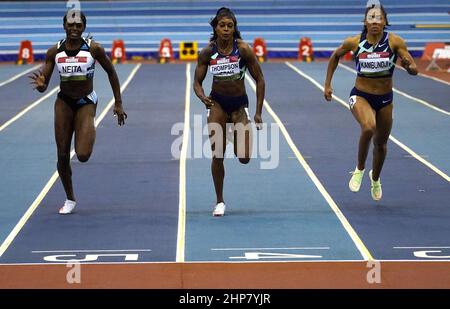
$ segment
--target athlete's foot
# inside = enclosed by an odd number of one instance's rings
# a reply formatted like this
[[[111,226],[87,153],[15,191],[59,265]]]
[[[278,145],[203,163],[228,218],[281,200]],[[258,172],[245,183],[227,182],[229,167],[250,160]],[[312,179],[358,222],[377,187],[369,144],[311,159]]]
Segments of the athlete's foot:
[[[76,205],[76,202],[71,200],[66,200],[64,204],[64,206],[59,209],[59,214],[66,215],[64,214],[69,214],[73,213],[74,209]]]
[[[213,212],[213,216],[224,216],[225,211],[226,207],[226,205],[222,202],[218,203],[215,207]]]
[[[360,188],[365,170],[359,170],[357,166],[353,172],[351,172],[352,176],[349,182],[349,189],[353,192],[358,192]]]
[[[371,193],[373,200],[377,201],[381,200],[382,196],[382,190],[380,178],[377,181],[373,180],[372,175],[372,169],[369,173],[369,175],[371,182]]]

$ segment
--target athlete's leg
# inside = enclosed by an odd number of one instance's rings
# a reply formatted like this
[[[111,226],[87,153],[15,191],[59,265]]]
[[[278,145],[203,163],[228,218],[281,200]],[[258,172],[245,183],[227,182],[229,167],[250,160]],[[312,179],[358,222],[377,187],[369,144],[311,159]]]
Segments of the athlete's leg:
[[[70,150],[72,137],[74,129],[74,112],[68,104],[67,104],[59,98],[57,98],[55,104],[55,116],[54,120],[55,130],[55,137],[57,148],[57,169],[68,200],[76,201],[75,200],[72,184],[72,172],[70,164]]]
[[[359,170],[365,170],[365,162],[367,158],[370,142],[376,131],[376,119],[375,112],[367,101],[367,100],[361,97],[357,96],[356,98],[356,102],[351,109],[353,115],[358,122],[361,128],[361,133],[359,141],[358,154],[358,161],[357,166]]]
[[[376,131],[373,142],[374,143],[373,156],[373,170],[372,174],[373,180],[378,180],[380,176],[383,165],[387,152],[387,143],[391,130],[393,121],[392,118],[393,104],[389,104],[381,109],[376,113]]]
[[[95,140],[96,134],[95,125],[94,125],[96,109],[97,104],[86,104],[86,105],[78,109],[75,115],[75,150],[77,157],[80,162],[85,162],[89,159],[92,152]]]
[[[252,132],[251,123],[249,119],[248,120],[248,115],[244,107],[242,107],[231,114],[231,120],[234,125],[234,152],[236,156],[242,164],[247,164],[250,160],[251,156],[252,144]]]
[[[226,141],[225,130],[228,116],[216,101],[209,111],[208,122],[209,137],[211,142],[212,158],[211,170],[216,194],[217,202],[218,203],[224,202],[223,193],[223,183],[225,174],[224,165],[224,156],[226,148]]]

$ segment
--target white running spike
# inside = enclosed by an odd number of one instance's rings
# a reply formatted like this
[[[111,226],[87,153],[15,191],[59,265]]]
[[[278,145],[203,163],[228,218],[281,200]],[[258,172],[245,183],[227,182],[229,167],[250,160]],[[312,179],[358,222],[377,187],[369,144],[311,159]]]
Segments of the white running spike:
[[[71,200],[66,200],[63,207],[60,208],[59,213],[63,215],[72,213],[76,205],[76,202]]]

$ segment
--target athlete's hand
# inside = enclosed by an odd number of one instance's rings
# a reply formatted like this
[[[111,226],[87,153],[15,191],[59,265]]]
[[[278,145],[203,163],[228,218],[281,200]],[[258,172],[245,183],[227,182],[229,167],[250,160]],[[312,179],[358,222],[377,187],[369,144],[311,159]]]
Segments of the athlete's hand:
[[[405,58],[401,58],[401,66],[407,70],[408,70],[410,65],[411,65],[411,61],[410,63],[409,59]]]
[[[261,130],[262,128],[263,123],[262,119],[261,114],[255,114],[254,119],[257,130]]]
[[[32,84],[34,89],[38,89],[46,88],[45,79],[45,78],[42,71],[41,70],[37,72],[33,72],[32,75],[27,76],[31,79],[30,84]]]
[[[324,91],[324,96],[327,101],[331,101],[332,100],[332,96],[333,90],[331,87],[332,86],[325,86]]]
[[[411,62],[408,58],[401,58],[401,66],[405,69],[406,69],[409,74],[416,75],[418,73],[416,65]]]
[[[124,111],[122,105],[122,103],[116,101],[114,109],[114,117],[117,117],[119,127],[125,124],[125,119],[127,119],[127,115]]]
[[[212,101],[211,97],[203,97],[205,98],[201,98],[201,100],[205,105],[207,109],[210,109],[214,104],[213,99]]]

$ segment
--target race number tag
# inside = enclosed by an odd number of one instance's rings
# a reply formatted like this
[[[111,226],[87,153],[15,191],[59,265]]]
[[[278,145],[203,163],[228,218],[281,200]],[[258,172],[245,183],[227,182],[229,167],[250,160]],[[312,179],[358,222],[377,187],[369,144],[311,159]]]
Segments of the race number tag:
[[[210,71],[214,76],[227,77],[241,74],[240,73],[239,58],[234,56],[224,58],[216,59],[210,61]]]
[[[350,108],[351,110],[356,103],[356,97],[358,96],[354,95],[352,96],[350,96],[348,102]]]
[[[359,55],[360,73],[377,73],[390,70],[391,64],[388,52],[373,52],[371,53],[363,53]]]

